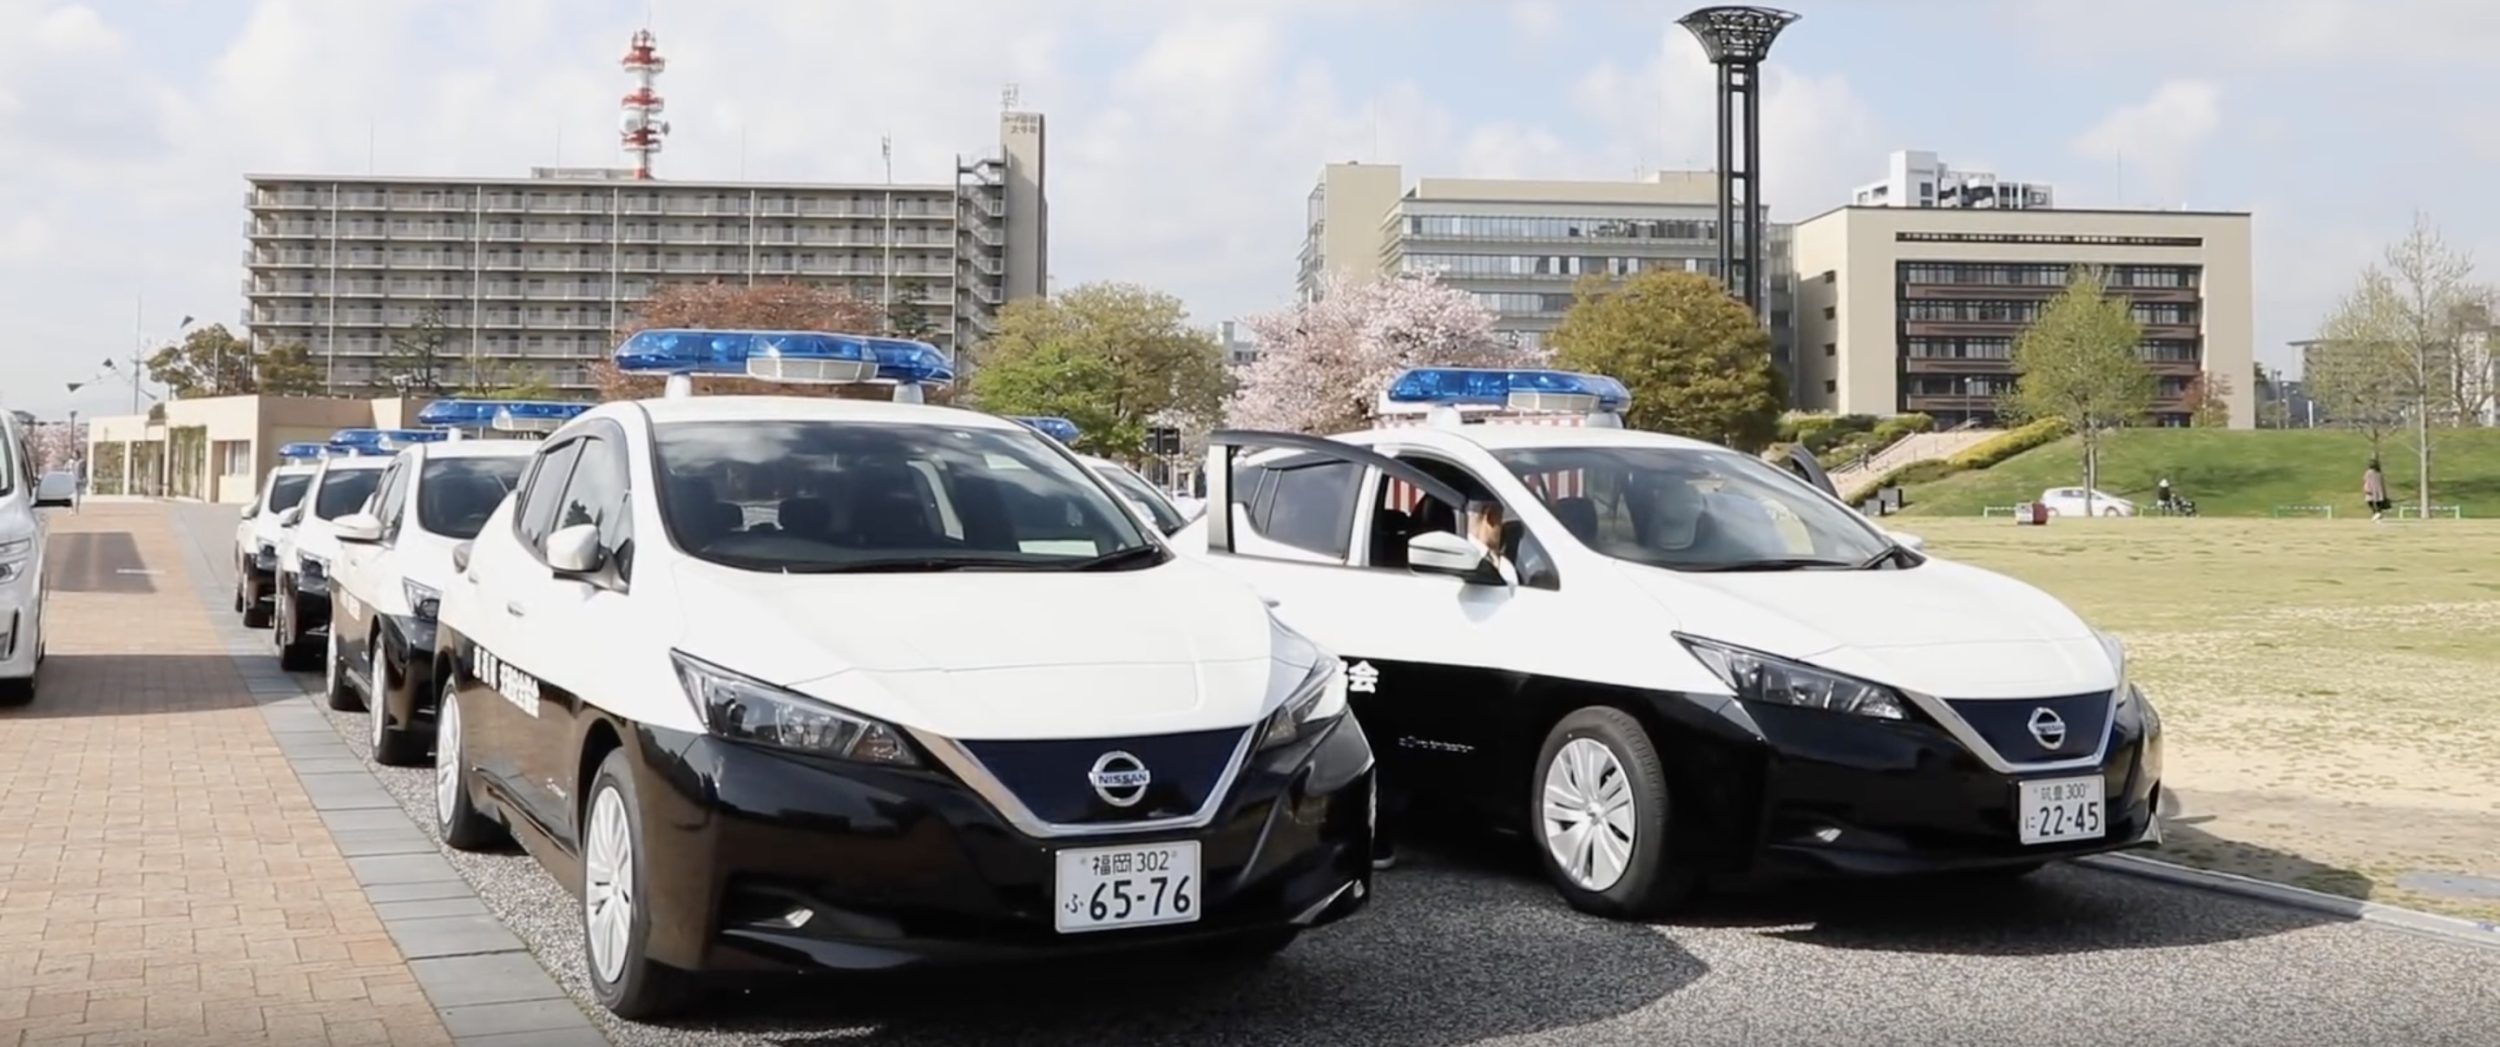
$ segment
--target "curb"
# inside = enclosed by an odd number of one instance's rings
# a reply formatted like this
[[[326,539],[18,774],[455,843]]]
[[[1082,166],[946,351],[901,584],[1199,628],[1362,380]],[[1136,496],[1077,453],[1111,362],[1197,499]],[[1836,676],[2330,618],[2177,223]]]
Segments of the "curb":
[[[2261,880],[2236,874],[2195,868],[2129,854],[2105,854],[2074,859],[2074,864],[2110,873],[2203,890],[2362,921],[2404,932],[2500,951],[2500,924],[2419,911]]]

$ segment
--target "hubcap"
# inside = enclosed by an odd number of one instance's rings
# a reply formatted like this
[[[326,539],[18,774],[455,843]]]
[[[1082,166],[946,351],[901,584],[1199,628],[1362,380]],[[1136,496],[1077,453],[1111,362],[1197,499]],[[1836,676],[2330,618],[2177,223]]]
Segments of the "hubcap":
[[[604,788],[594,797],[587,826],[584,873],[585,939],[592,967],[602,982],[614,983],[622,975],[635,902],[632,845],[622,797],[615,788]]]
[[[1635,798],[1622,764],[1607,746],[1594,738],[1573,738],[1555,754],[1545,773],[1542,822],[1545,840],[1556,863],[1574,883],[1587,890],[1603,891],[1613,886],[1625,872],[1635,841]]]
[[[372,742],[378,748],[383,742],[387,725],[387,686],[383,648],[380,637],[376,636],[370,642],[371,647],[366,697],[371,722]]]
[[[459,769],[462,758],[462,730],[456,694],[447,689],[442,699],[442,707],[438,715],[435,775],[435,796],[439,822],[447,827],[452,821],[459,791]]]
[[[337,630],[333,628],[327,635],[325,642],[325,686],[329,694],[337,694],[341,685],[340,656]]]

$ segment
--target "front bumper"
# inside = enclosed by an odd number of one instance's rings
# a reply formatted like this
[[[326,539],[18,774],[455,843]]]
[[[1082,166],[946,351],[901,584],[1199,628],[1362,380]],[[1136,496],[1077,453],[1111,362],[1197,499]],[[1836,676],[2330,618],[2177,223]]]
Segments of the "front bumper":
[[[1212,823],[1196,830],[1040,840],[1015,830],[995,809],[943,771],[888,769],[839,764],[643,725],[626,744],[638,781],[653,926],[647,951],[658,962],[689,970],[894,970],[958,964],[1061,959],[1110,951],[1179,946],[1331,922],[1359,910],[1370,893],[1373,770],[1367,741],[1351,715],[1316,739],[1250,758]],[[1201,841],[1200,920],[1186,924],[1061,935],[1053,927],[1055,853],[1062,849],[1178,840]]]
[[[1736,863],[1765,876],[1832,874],[1879,876],[1981,870],[2154,845],[2161,839],[2158,818],[2162,744],[2156,717],[2149,732],[2141,704],[2120,710],[2110,721],[2108,745],[2097,767],[2017,773],[1996,772],[1940,727],[1923,722],[1883,722],[1823,711],[1748,703],[1744,708],[1756,726],[1759,774],[1749,810],[1728,820],[1751,826],[1751,847]],[[2104,780],[2106,834],[2092,840],[2024,845],[2018,834],[2019,782],[2091,776]]]

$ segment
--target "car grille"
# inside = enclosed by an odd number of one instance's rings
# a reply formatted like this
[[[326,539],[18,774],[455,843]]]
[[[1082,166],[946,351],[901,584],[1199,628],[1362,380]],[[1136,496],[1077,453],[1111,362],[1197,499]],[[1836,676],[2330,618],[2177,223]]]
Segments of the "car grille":
[[[2112,692],[2091,693],[2040,699],[1947,699],[1945,703],[2007,763],[2017,765],[2060,762],[2088,757],[2099,751],[2111,724]],[[2044,744],[2032,729],[2033,720],[2045,709],[2065,730],[2055,745]]]
[[[1056,824],[1110,824],[1188,816],[1204,807],[1226,775],[1242,742],[1244,727],[1181,734],[1099,739],[963,742],[963,746],[1036,817]],[[1111,753],[1128,753],[1150,776],[1137,802],[1124,807],[1108,801],[1091,780],[1096,764]],[[1126,796],[1131,790],[1115,787],[1113,795]]]

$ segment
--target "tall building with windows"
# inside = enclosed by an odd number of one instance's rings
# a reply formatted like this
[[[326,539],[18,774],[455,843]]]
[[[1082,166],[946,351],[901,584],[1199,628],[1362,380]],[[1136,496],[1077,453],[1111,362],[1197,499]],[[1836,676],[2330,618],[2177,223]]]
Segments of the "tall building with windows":
[[[1994,173],[1956,170],[1944,164],[1934,152],[1907,150],[1890,154],[1886,178],[1857,188],[1852,202],[1858,206],[1917,208],[2034,209],[2054,207],[2054,190],[2047,184],[1999,179]]]
[[[2202,379],[2225,399],[2232,428],[2254,425],[2252,267],[2249,213],[2239,212],[1942,209],[1843,207],[1800,223],[1794,231],[1797,321],[1793,398],[1805,409],[1868,414],[1927,413],[1943,425],[1997,421],[1999,399],[2014,389],[2013,342],[2080,265],[2099,268],[2111,293],[2127,300],[2143,334],[2136,350],[2157,380],[2153,422],[2185,426],[2194,410],[2191,394]]]
[[[1313,190],[1297,288],[1304,299],[1316,295],[1327,273],[1356,278],[1433,270],[1449,285],[1473,294],[1497,314],[1497,330],[1538,345],[1557,327],[1578,281],[1587,276],[1625,276],[1664,268],[1716,275],[1716,176],[1709,172],[1661,172],[1646,180],[1619,182],[1424,178],[1408,189],[1395,165],[1331,164]],[[1766,229],[1766,273],[1775,353],[1784,355],[1793,278],[1786,264],[1788,228],[1775,224]]]
[[[449,179],[412,177],[248,176],[243,320],[255,345],[304,344],[334,392],[383,389],[392,377],[377,366],[393,340],[430,315],[446,328],[449,356],[533,372],[564,390],[587,387],[586,366],[608,354],[636,304],[661,285],[680,282],[793,283],[840,287],[887,308],[917,309],[937,329],[933,341],[950,351],[986,336],[1005,301],[1047,293],[1047,215],[1043,117],[1032,112],[1003,113],[998,155],[959,164],[952,182],[885,184],[759,183],[636,179],[631,170],[542,168],[526,178]]]

